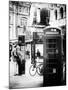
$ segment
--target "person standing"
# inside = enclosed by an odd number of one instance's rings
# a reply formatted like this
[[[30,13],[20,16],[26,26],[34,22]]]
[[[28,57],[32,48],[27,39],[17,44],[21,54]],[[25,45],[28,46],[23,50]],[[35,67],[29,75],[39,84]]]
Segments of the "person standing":
[[[37,49],[37,61],[39,61],[40,55],[41,57],[39,49]]]
[[[14,75],[17,75],[18,74],[18,70],[17,57],[16,50],[16,46],[14,46],[13,49],[12,54],[13,62],[14,66],[13,64],[14,68]]]
[[[38,48],[37,53],[37,57],[40,58],[40,52]]]
[[[16,50],[16,61],[18,65],[18,75],[21,75],[21,60],[20,55],[21,57],[20,52],[20,46],[17,45]]]

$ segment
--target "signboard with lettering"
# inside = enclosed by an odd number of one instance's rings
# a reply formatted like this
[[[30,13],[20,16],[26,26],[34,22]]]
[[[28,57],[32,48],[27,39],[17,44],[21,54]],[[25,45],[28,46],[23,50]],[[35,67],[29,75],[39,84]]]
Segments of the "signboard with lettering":
[[[45,35],[60,35],[61,34],[60,30],[59,30],[55,28],[47,28],[49,29],[45,30]]]
[[[59,34],[59,32],[46,32],[46,34],[51,34],[49,35],[54,34]]]

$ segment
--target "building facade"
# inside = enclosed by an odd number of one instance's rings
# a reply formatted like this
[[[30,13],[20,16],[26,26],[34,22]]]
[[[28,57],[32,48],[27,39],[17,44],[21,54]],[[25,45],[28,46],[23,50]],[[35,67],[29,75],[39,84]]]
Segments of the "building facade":
[[[18,40],[18,36],[21,35],[25,35],[26,37],[25,39],[28,41],[33,39],[33,32],[43,32],[43,28],[45,28],[47,26],[57,26],[61,28],[62,30],[62,32],[63,36],[66,30],[66,5],[62,4],[55,4],[47,3],[49,4],[45,3],[37,3],[25,2],[21,2],[15,1],[17,2],[11,1],[9,3],[9,27],[10,31],[9,32],[10,36],[10,40],[12,41],[14,40]]]
[[[52,6],[51,4],[50,17],[50,23],[49,21],[50,25],[52,25],[55,26],[53,25],[60,27],[62,30],[62,34],[64,34],[66,30],[66,5],[64,4],[53,4]]]
[[[10,37],[10,41],[14,41],[15,43],[15,40],[18,40],[18,36],[20,35],[24,35],[27,30],[27,23],[30,13],[30,3],[21,2],[15,1],[16,2],[12,1],[9,1],[9,31]]]
[[[50,4],[45,3],[47,4],[41,3],[32,3],[30,11],[30,19],[29,17],[30,25],[28,26],[35,26],[36,28],[36,25],[39,26],[41,25],[42,27],[44,24],[45,28],[47,26],[53,26],[51,25],[56,26],[57,26],[63,29],[65,28],[66,24],[66,5],[64,4],[54,4],[48,3]],[[63,31],[64,33],[64,30]]]

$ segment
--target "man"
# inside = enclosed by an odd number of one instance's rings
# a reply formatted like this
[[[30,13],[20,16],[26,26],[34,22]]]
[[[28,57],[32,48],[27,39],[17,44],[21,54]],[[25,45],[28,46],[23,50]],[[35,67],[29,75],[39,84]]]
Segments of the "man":
[[[40,54],[40,52],[38,48],[37,50],[37,62],[39,62]]]
[[[37,57],[40,58],[40,52],[38,48],[37,51]]]
[[[17,45],[16,50],[16,61],[18,65],[18,74],[21,75],[21,58],[20,51],[20,47],[21,46]]]
[[[20,75],[25,74],[25,61],[22,51],[21,52],[21,47],[19,46],[18,45],[16,49],[17,57],[18,69],[19,76]]]

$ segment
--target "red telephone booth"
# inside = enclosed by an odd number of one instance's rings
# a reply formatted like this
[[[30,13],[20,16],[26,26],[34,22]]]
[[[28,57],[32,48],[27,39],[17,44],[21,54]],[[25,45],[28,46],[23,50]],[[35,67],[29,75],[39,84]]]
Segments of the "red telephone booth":
[[[44,48],[43,51],[44,63],[44,67],[43,78],[44,86],[48,86],[61,85],[62,77],[62,62],[61,55],[62,57],[61,51],[62,53],[62,46],[61,48],[62,43],[61,45],[62,42],[61,37],[61,29],[60,29],[57,27],[52,27],[50,26],[44,29],[44,36],[43,45],[44,43],[43,48]]]

